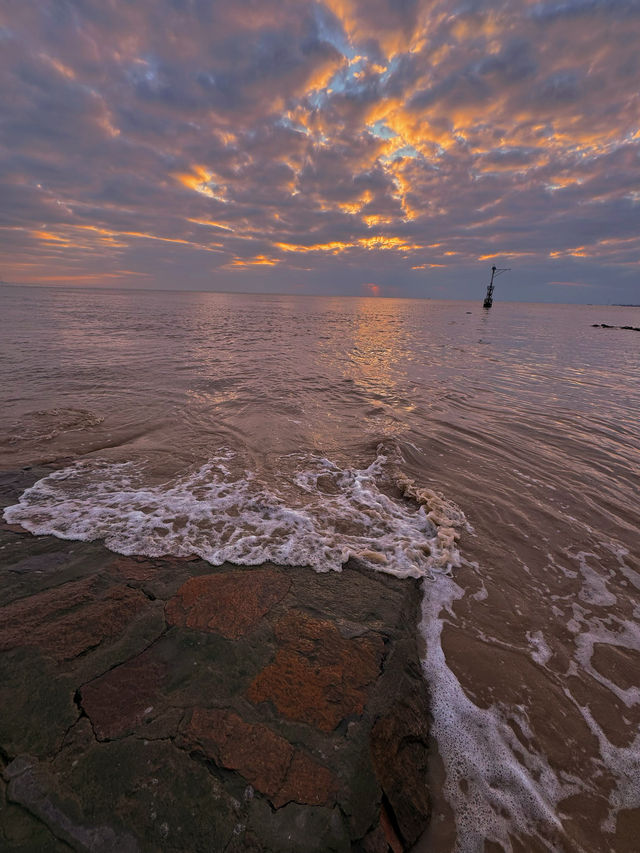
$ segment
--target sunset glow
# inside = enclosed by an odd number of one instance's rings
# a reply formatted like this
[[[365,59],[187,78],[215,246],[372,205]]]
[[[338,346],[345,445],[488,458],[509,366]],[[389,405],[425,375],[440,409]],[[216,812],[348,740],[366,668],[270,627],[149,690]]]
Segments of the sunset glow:
[[[7,282],[45,284],[55,281],[117,286],[358,294],[371,276],[396,295],[478,297],[492,261],[518,267],[504,291],[510,299],[637,301],[640,266],[640,106],[640,7],[630,0],[592,3],[581,0],[480,4],[346,0],[212,4],[166,2],[45,4],[29,1],[0,5],[0,65],[2,80],[0,275]]]

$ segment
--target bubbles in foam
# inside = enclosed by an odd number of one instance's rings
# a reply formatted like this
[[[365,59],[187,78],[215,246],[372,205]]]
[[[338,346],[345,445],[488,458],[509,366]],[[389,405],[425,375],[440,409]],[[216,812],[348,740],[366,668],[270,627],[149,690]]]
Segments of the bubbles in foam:
[[[465,593],[451,578],[442,575],[425,582],[421,628],[426,641],[426,652],[423,664],[432,699],[433,732],[446,770],[444,794],[454,810],[457,832],[456,852],[465,853],[483,853],[487,840],[499,843],[505,850],[512,851],[511,837],[516,834],[539,836],[544,827],[545,843],[556,849],[548,837],[562,829],[556,810],[559,801],[581,789],[579,780],[568,777],[561,781],[552,770],[544,756],[522,743],[509,723],[506,710],[495,705],[483,710],[471,701],[447,663],[441,641],[443,624],[442,611],[451,613],[452,603]],[[515,707],[507,711],[526,739],[533,737],[523,708]]]
[[[547,644],[541,631],[539,630],[534,632],[527,632],[526,636],[532,648],[531,653],[532,659],[542,666],[545,666],[552,656],[552,652]]]
[[[606,766],[615,772],[615,786],[609,796],[609,812],[602,825],[604,831],[614,833],[616,826],[617,813],[622,809],[640,809],[640,733],[629,746],[621,747],[612,744],[594,718],[588,707],[579,707],[583,717],[598,740],[601,756]]]
[[[268,561],[288,565],[307,565],[321,571],[338,570],[351,557],[356,557],[372,567],[402,577],[421,577],[433,570],[449,570],[459,562],[456,525],[464,521],[463,513],[435,493],[406,488],[407,501],[384,492],[381,485],[393,486],[386,455],[381,454],[365,469],[341,468],[326,458],[297,458],[297,468],[290,480],[268,485],[254,472],[240,469],[232,453],[222,453],[195,471],[156,486],[145,482],[143,469],[135,464],[85,460],[48,476],[23,493],[18,504],[5,510],[5,518],[35,533],[82,540],[103,539],[108,548],[121,553],[153,556],[197,554],[216,566],[226,561],[250,565]]]

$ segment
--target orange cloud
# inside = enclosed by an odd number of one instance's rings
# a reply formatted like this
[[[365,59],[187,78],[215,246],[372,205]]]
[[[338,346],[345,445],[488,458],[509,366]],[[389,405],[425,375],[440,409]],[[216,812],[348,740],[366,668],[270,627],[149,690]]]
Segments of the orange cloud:
[[[407,251],[423,248],[419,245],[411,243],[400,237],[378,235],[370,237],[365,237],[350,241],[337,241],[308,245],[276,242],[275,246],[285,252],[326,252],[337,254],[356,248],[363,248],[367,250],[382,250]]]
[[[216,187],[219,191],[215,192],[211,185],[213,183],[215,174],[202,165],[197,164],[191,167],[192,172],[172,173],[172,176],[184,186],[210,198],[214,198],[220,201],[224,201],[224,195],[222,188]]]
[[[200,225],[220,229],[226,231],[232,232],[234,229],[222,223],[213,221],[196,219],[192,218],[188,218],[187,221]]]
[[[264,255],[257,255],[251,258],[242,258],[236,257],[222,268],[229,269],[247,268],[255,266],[274,266],[281,261],[277,259],[270,258]]]

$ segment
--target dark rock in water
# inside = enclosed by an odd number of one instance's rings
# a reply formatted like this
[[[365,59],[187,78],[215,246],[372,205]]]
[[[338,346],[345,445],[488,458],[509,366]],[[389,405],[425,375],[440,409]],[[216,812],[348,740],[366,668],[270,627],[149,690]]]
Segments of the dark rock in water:
[[[286,595],[291,583],[283,573],[268,569],[260,569],[250,572],[238,571],[193,578],[187,581],[166,605],[166,616],[169,624],[215,632],[232,639],[238,639],[257,624],[268,611]]]
[[[0,529],[5,531],[9,531],[14,533],[26,535],[30,535],[28,531],[19,524],[11,524],[0,520]]]
[[[211,566],[198,559],[123,557],[108,552],[98,543],[74,543],[47,536],[30,537],[0,527],[0,649],[0,765],[5,765],[6,782],[0,784],[0,849],[4,852],[79,850],[256,853],[324,853],[331,851],[386,853],[409,849],[429,822],[429,799],[426,787],[428,697],[419,662],[416,635],[421,594],[418,582],[372,572],[351,560],[340,573],[319,574],[307,568]],[[9,494],[33,471],[3,478]]]
[[[640,327],[634,327],[629,325],[617,326],[602,323],[600,324],[592,324],[592,327],[596,328],[617,329],[629,330],[640,331]]]
[[[20,496],[24,491],[40,479],[50,474],[54,468],[41,466],[28,466],[20,470],[16,470],[0,471],[0,506],[5,507],[17,503]]]

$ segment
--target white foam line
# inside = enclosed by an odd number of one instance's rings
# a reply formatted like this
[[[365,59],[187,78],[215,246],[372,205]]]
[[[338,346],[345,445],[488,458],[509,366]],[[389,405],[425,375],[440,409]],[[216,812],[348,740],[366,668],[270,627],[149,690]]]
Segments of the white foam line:
[[[543,829],[558,832],[562,827],[556,812],[559,801],[581,789],[579,780],[568,778],[560,782],[543,755],[523,746],[497,705],[482,710],[471,701],[447,663],[442,644],[443,612],[453,618],[452,604],[465,594],[452,578],[438,574],[433,581],[425,580],[421,629],[427,645],[423,668],[431,693],[432,730],[445,767],[446,777],[443,793],[454,812],[457,831],[456,853],[483,853],[487,839],[501,844],[505,850],[512,851],[511,837],[518,834],[536,836],[551,850],[557,849],[549,838],[539,835]],[[510,708],[510,713],[526,737],[531,736],[524,708]]]
[[[383,453],[366,469],[342,469],[326,459],[301,459],[302,467],[281,494],[261,483],[252,472],[229,473],[233,456],[226,453],[214,458],[197,471],[152,488],[142,482],[142,472],[132,463],[117,464],[86,460],[45,477],[24,492],[17,504],[4,510],[5,519],[37,534],[52,534],[62,538],[88,541],[102,538],[108,548],[122,554],[198,556],[215,565],[228,562],[253,565],[268,561],[286,565],[308,565],[319,571],[339,570],[350,557],[357,557],[372,568],[402,577],[423,577],[435,569],[449,570],[459,564],[455,526],[465,516],[434,492],[414,496],[410,501],[398,500],[379,490],[377,480],[385,476],[387,457]]]
[[[155,487],[143,484],[143,473],[133,464],[84,461],[50,475],[25,491],[17,504],[4,510],[5,519],[35,533],[84,540],[104,539],[108,548],[124,554],[199,556],[212,563],[309,565],[319,571],[338,570],[353,555],[374,569],[399,576],[424,578],[421,630],[427,643],[423,667],[431,692],[433,729],[446,770],[444,793],[453,808],[458,832],[457,853],[480,853],[489,839],[511,851],[510,834],[539,835],[543,827],[556,832],[561,828],[555,809],[560,800],[581,788],[577,780],[559,781],[542,755],[522,745],[500,706],[480,709],[468,697],[446,661],[441,640],[444,612],[453,619],[452,604],[464,594],[450,574],[461,563],[456,541],[461,527],[468,527],[463,513],[452,503],[390,468],[399,461],[381,453],[367,469],[342,469],[326,458],[298,459],[298,473],[276,493],[251,472],[240,470],[232,454],[224,452],[196,471]],[[507,709],[525,736],[531,738],[524,708]],[[405,500],[390,496],[378,486],[384,481],[401,488]],[[531,636],[542,659],[547,653],[542,638]]]
[[[598,740],[601,756],[606,767],[615,774],[615,787],[609,796],[609,803],[610,807],[607,817],[602,823],[601,827],[604,832],[614,833],[616,828],[617,815],[620,810],[635,809],[640,808],[640,734],[637,735],[629,746],[619,747],[612,744],[596,721],[588,708],[581,706],[576,703],[587,724]]]

